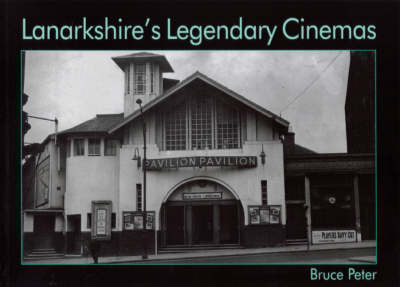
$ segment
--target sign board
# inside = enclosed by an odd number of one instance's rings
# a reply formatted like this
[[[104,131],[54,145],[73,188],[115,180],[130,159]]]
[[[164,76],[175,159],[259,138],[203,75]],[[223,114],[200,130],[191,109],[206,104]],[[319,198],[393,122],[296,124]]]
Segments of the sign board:
[[[152,159],[146,159],[144,165],[147,170],[157,170],[169,168],[192,167],[215,167],[220,166],[249,168],[257,166],[257,156],[207,156],[205,157],[186,157],[174,158]]]
[[[92,201],[92,221],[91,236],[92,240],[111,240],[111,223],[112,205],[112,201]]]
[[[356,242],[356,231],[354,230],[313,230],[312,233],[312,244],[335,243]]]
[[[212,192],[210,193],[183,193],[183,200],[199,200],[216,199],[221,199],[222,197],[222,193],[220,192]]]

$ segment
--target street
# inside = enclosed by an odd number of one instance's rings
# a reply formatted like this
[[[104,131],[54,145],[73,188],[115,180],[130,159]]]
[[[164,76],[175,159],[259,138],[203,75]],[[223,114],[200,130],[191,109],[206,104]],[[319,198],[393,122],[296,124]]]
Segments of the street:
[[[187,258],[164,260],[154,260],[146,262],[130,262],[136,264],[216,264],[229,264],[240,263],[247,264],[251,263],[260,264],[264,263],[271,264],[277,263],[280,264],[316,264],[320,263],[343,264],[356,264],[361,262],[348,259],[353,258],[371,256],[375,256],[375,248],[358,248],[356,249],[326,250],[321,250],[305,251],[274,253],[235,255],[212,257]]]

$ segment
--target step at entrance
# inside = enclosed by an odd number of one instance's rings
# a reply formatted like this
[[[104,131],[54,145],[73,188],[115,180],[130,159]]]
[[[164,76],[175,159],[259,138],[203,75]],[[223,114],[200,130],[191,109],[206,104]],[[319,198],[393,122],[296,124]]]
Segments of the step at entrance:
[[[308,243],[307,239],[306,238],[304,239],[287,239],[286,242],[287,245],[307,245]]]
[[[64,258],[64,254],[62,253],[57,253],[55,249],[50,249],[33,249],[31,253],[24,257],[25,260],[36,260],[49,259],[53,259]]]
[[[237,249],[241,249],[245,247],[238,244],[228,244],[224,245],[202,245],[182,246],[183,245],[177,246],[170,246],[158,249],[160,254],[171,253],[176,253],[193,252],[197,252],[213,250]]]

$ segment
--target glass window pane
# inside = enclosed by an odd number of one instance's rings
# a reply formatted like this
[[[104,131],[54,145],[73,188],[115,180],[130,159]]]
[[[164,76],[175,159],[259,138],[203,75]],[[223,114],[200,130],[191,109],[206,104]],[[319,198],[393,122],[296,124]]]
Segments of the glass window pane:
[[[100,139],[89,139],[89,145],[88,154],[91,155],[100,155]]]
[[[203,97],[197,97],[199,98],[194,98],[191,104],[191,117],[192,145],[192,149],[200,150],[212,148],[212,115],[213,107],[212,103],[211,98]]]
[[[84,139],[74,139],[74,155],[77,156],[83,156],[84,154]]]
[[[136,64],[135,67],[135,87],[136,93],[140,94],[144,94],[146,89],[145,90],[146,82],[146,64]]]
[[[240,148],[239,129],[240,124],[239,117],[239,112],[236,110],[223,103],[218,103],[217,108],[217,149],[225,149]]]
[[[181,104],[181,105],[173,109],[174,111],[165,115],[165,130],[166,134],[165,136],[166,140],[165,144],[166,150],[186,150],[186,108],[185,104]]]
[[[117,141],[113,139],[106,139],[105,142],[105,146],[104,155],[109,156],[115,156],[116,154],[117,145]]]

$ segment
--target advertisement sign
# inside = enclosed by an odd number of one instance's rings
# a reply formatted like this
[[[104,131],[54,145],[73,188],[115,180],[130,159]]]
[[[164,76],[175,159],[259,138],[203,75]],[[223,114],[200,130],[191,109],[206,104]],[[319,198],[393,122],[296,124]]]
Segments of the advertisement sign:
[[[356,242],[356,231],[354,230],[313,230],[312,233],[312,242],[313,244],[334,243],[355,242]]]
[[[36,200],[36,207],[38,207],[47,203],[48,203],[49,193],[50,171],[50,157],[46,157],[48,158],[44,160],[38,165],[37,169]]]
[[[279,224],[280,222],[280,218],[281,210],[280,206],[270,206],[270,223],[273,224]]]
[[[249,207],[249,212],[250,224],[260,224],[260,218],[259,207]]]
[[[111,223],[112,205],[112,201],[92,201],[92,211],[91,215],[92,217],[92,221],[91,236],[92,240],[111,240]]]
[[[154,229],[155,213],[156,212],[147,212],[146,224],[146,228],[147,230],[151,230]]]
[[[270,210],[267,208],[261,208],[260,211],[260,223],[263,224],[269,224],[270,222]]]
[[[134,220],[133,224],[134,226],[134,230],[142,230],[143,228],[143,215],[141,214],[138,214],[134,215]]]
[[[133,220],[133,215],[130,213],[124,213],[123,217],[124,225],[124,230],[132,230],[134,229]]]
[[[105,235],[106,233],[106,210],[104,209],[97,209],[97,215],[96,213],[97,218],[96,223],[97,234],[100,235]]]

